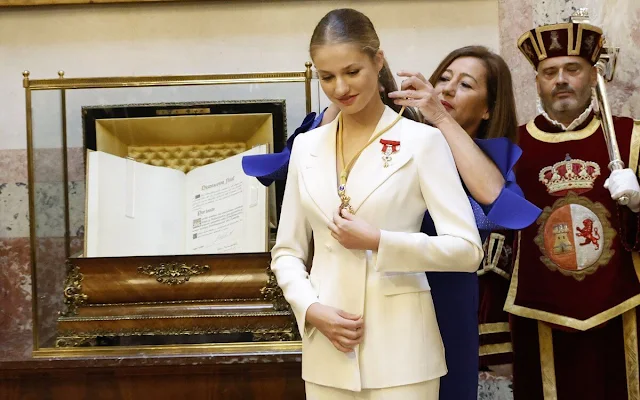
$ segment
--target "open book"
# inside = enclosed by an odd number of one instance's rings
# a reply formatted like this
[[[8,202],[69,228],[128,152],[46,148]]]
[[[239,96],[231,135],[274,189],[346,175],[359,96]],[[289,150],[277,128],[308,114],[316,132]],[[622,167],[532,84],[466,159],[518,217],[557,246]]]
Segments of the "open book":
[[[172,168],[153,166],[99,151],[90,151],[87,156],[85,243],[85,257],[96,257],[263,252],[267,251],[268,227],[267,189],[254,178],[245,175],[240,162],[244,155],[267,153],[267,145],[262,145],[220,161],[199,167],[186,173]]]

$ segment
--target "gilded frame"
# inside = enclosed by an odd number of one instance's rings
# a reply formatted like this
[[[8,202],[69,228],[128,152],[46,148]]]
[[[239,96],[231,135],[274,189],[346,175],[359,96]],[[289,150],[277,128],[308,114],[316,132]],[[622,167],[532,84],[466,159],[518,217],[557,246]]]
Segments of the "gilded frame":
[[[32,92],[40,90],[60,90],[62,116],[63,180],[68,181],[67,127],[66,114],[66,91],[77,89],[94,89],[200,85],[248,84],[271,83],[305,83],[305,112],[311,112],[312,87],[311,83],[314,76],[310,62],[305,62],[305,71],[198,75],[105,77],[87,78],[66,78],[63,71],[58,71],[58,79],[31,79],[29,71],[23,71],[23,85],[25,95],[28,173],[29,190],[28,194],[30,233],[30,260],[33,330],[33,347],[32,354],[34,358],[91,356],[146,355],[170,355],[211,353],[222,354],[273,354],[300,354],[302,346],[301,341],[277,342],[268,342],[173,345],[106,348],[41,348],[39,340],[38,297],[37,293],[35,199],[34,183],[35,179],[33,136]],[[69,188],[64,184],[65,259],[70,258]],[[0,7],[5,4],[8,0],[0,0]]]
[[[143,3],[179,3],[192,2],[195,0],[0,0],[0,8],[19,7],[31,7],[54,6],[90,5],[103,4],[120,4]],[[232,2],[247,1],[245,0],[227,0],[226,2],[234,1]],[[197,0],[201,2],[205,0]]]

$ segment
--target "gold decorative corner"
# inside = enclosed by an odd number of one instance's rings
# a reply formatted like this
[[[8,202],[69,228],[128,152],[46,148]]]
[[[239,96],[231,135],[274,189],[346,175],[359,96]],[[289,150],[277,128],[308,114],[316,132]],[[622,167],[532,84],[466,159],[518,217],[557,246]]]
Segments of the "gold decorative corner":
[[[284,297],[283,293],[281,289],[278,285],[277,280],[275,276],[270,267],[267,267],[266,271],[268,276],[268,280],[266,286],[261,289],[260,291],[266,301],[272,302],[275,311],[291,311],[290,306]]]
[[[66,311],[60,313],[64,316],[76,316],[78,307],[85,303],[88,299],[87,295],[82,293],[82,285],[81,283],[84,277],[80,272],[80,268],[68,262],[67,263],[67,273],[64,291],[64,303],[66,306]]]
[[[209,272],[210,268],[207,264],[202,266],[195,264],[189,267],[186,263],[171,262],[169,263],[161,263],[157,265],[147,265],[138,267],[138,272],[145,275],[151,276],[155,276],[157,282],[168,285],[179,285],[188,282],[191,276],[200,275]]]
[[[289,329],[278,333],[277,337],[266,336],[262,335],[264,339],[268,339],[282,341],[301,340],[301,336],[299,332],[295,318],[290,305],[286,300],[274,274],[269,266],[267,266],[266,271],[268,278],[266,285],[260,291],[263,296],[264,300],[271,302],[275,311],[287,311],[290,315],[290,320]]]

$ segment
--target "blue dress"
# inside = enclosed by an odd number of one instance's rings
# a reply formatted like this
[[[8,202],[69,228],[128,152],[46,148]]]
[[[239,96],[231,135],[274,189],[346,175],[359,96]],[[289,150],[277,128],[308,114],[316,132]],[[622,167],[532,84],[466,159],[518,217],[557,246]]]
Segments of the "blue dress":
[[[478,386],[479,350],[478,314],[479,294],[478,277],[476,273],[444,272],[427,272],[438,322],[445,349],[448,372],[440,381],[440,400],[476,400]],[[475,143],[492,159],[501,172],[505,180],[505,185],[495,202],[490,205],[482,206],[470,196],[469,197],[483,243],[492,231],[498,229],[522,229],[535,221],[542,211],[526,200],[521,190],[517,185],[513,168],[522,153],[521,149],[506,138],[484,140],[474,139]],[[318,115],[311,113],[306,116],[302,124],[287,141],[287,145],[283,152],[275,154],[246,156],[243,159],[243,169],[247,175],[256,177],[263,185],[270,185],[273,181],[286,179],[290,153],[297,135],[316,128],[322,121],[324,111]],[[430,235],[437,234],[428,211],[424,217],[421,231]]]
[[[479,355],[478,309],[479,303],[479,286],[477,273],[443,272],[427,272],[439,327],[445,348],[448,374],[440,379],[440,400],[476,400],[478,387]],[[507,138],[483,139],[473,139],[484,153],[493,160],[505,179],[505,185],[497,199],[489,206],[481,206],[473,197],[469,197],[483,244],[492,231],[503,229],[522,229],[528,226],[538,218],[541,210],[526,200],[516,181],[513,168],[523,152]],[[437,234],[428,211],[424,217],[421,231],[431,235]]]

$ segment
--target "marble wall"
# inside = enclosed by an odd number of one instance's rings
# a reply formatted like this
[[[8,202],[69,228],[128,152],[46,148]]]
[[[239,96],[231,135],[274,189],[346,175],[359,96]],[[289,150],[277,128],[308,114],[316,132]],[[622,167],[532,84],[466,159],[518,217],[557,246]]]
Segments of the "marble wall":
[[[29,357],[32,348],[31,329],[31,286],[29,233],[26,158],[26,150],[0,150],[0,157],[0,301],[2,305],[0,311],[0,360],[13,359],[23,359]]]

